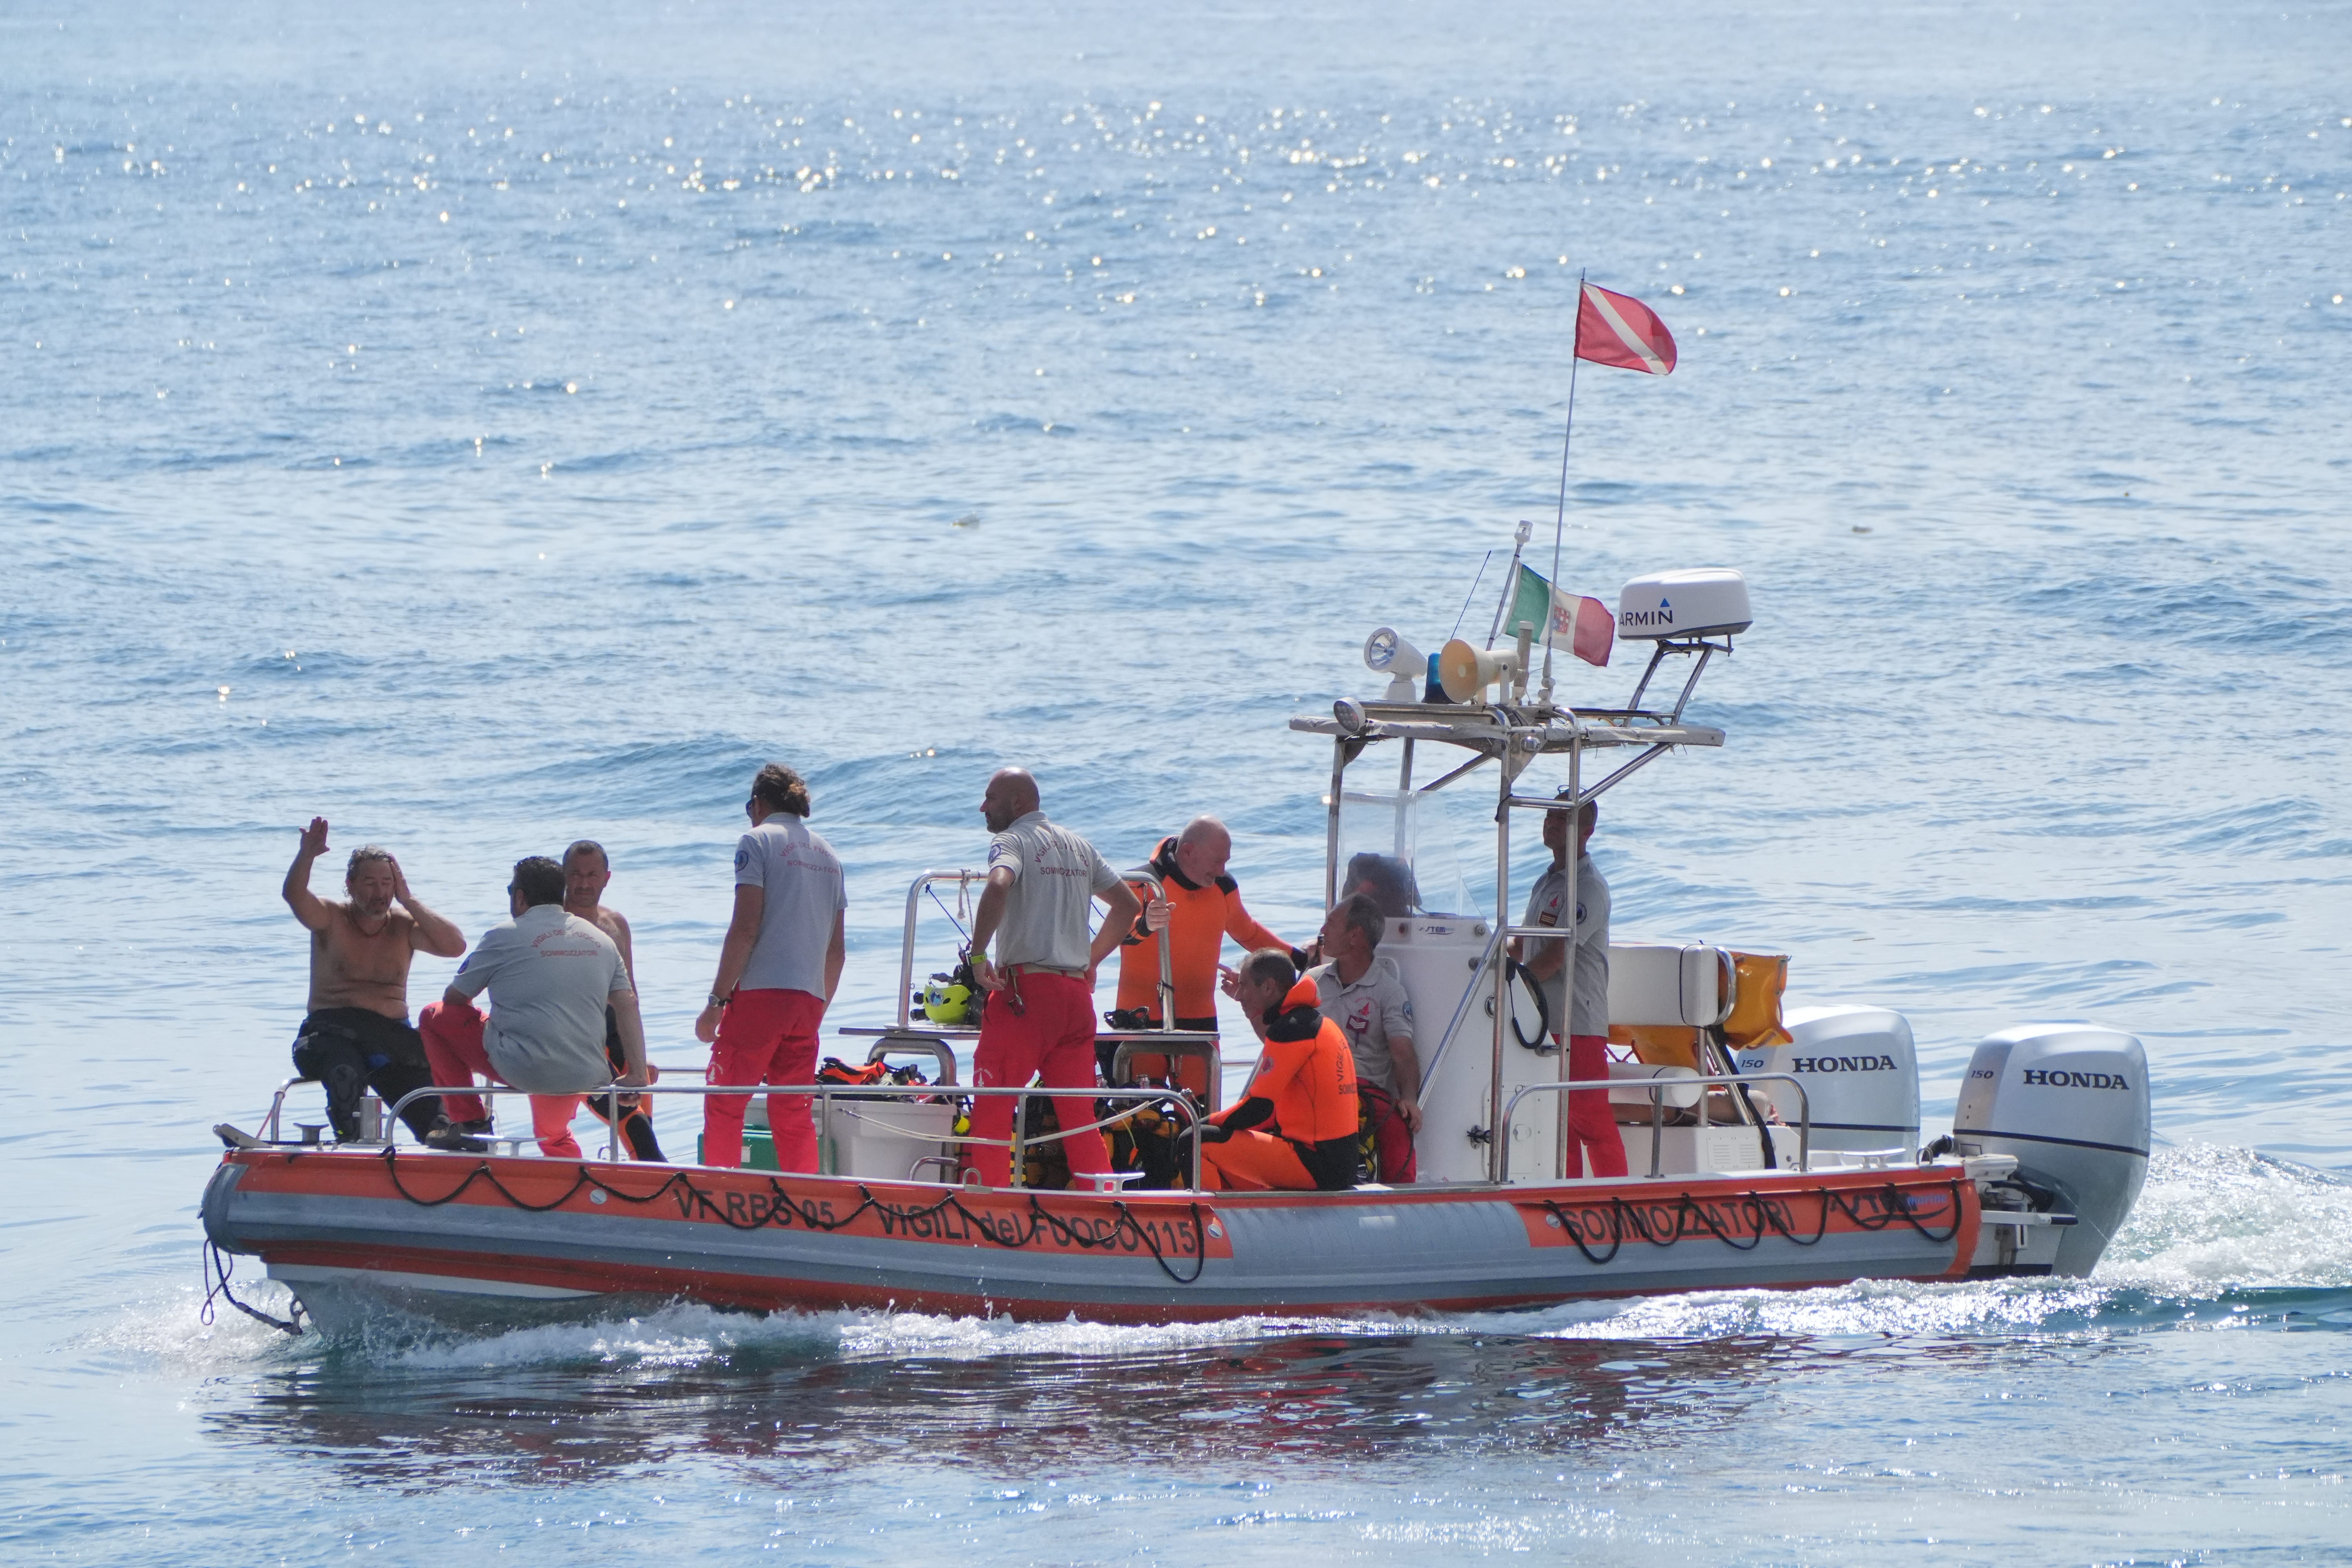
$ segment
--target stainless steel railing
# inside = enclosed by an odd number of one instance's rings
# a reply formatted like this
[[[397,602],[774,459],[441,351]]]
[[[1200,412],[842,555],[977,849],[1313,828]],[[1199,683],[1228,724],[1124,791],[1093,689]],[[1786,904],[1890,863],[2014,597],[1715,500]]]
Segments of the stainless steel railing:
[[[1560,1080],[1524,1085],[1509,1098],[1496,1129],[1498,1184],[1508,1184],[1512,1121],[1520,1101],[1532,1094],[1582,1089],[1647,1091],[1651,1103],[1651,1180],[1663,1178],[1662,1160],[1664,1096],[1669,1090],[1693,1087],[1781,1081],[1796,1087],[1800,1099],[1798,1172],[1806,1172],[1810,1164],[1810,1097],[1803,1083],[1793,1075],[1784,1074],[1682,1075],[1669,1079]],[[1696,1127],[1703,1131],[1708,1127],[1706,1095],[1700,1094]],[[1757,1123],[1760,1130],[1771,1124]]]
[[[606,1160],[621,1163],[618,1101],[630,1095],[681,1096],[793,1094],[817,1100],[821,1125],[830,1127],[834,1099],[963,1100],[986,1096],[1015,1099],[1013,1135],[1003,1143],[1017,1169],[1030,1142],[1059,1141],[1079,1131],[1108,1127],[1122,1118],[1104,1118],[1034,1140],[1024,1138],[1025,1102],[1029,1097],[1088,1098],[1141,1104],[1165,1100],[1180,1108],[1186,1124],[1179,1138],[1187,1138],[1204,1117],[1182,1094],[1147,1086],[1055,1089],[1042,1086],[980,1087],[942,1084],[843,1086],[816,1082],[809,1085],[649,1085],[633,1089],[608,1084],[583,1097],[605,1100],[607,1115]],[[1664,1095],[1678,1089],[1779,1082],[1793,1085],[1800,1098],[1798,1172],[1810,1170],[1810,1094],[1801,1080],[1790,1074],[1692,1075],[1660,1080],[1563,1080],[1524,1085],[1508,1099],[1496,1130],[1500,1183],[1508,1184],[1512,1125],[1520,1101],[1534,1094],[1580,1089],[1647,1093],[1651,1101],[1651,1163],[1648,1178],[1662,1179]],[[411,1102],[428,1095],[469,1094],[488,1100],[527,1093],[503,1085],[426,1086],[404,1095],[383,1113],[382,1142],[389,1148],[398,1142],[402,1113]],[[287,1091],[310,1079],[291,1079],[278,1086],[264,1124],[264,1142],[278,1143],[282,1106]],[[950,1133],[945,1137],[892,1128],[889,1132],[919,1141],[970,1147],[998,1141]],[[1201,1191],[1202,1143],[1192,1139],[1190,1158],[1192,1191]],[[1697,1128],[1709,1126],[1705,1093],[1701,1093]]]
[[[902,1030],[910,1028],[917,929],[922,894],[935,884],[954,883],[960,888],[986,879],[985,870],[926,870],[913,879],[907,895],[903,926],[898,1003],[898,1026]],[[1157,987],[1162,1028],[1173,1030],[1175,1013],[1172,956],[1169,927],[1164,924],[1157,933],[1160,974]],[[1146,872],[1132,870],[1119,873],[1121,879],[1149,887],[1152,902],[1165,896],[1161,882]]]
[[[1057,1089],[1044,1086],[989,1087],[918,1084],[856,1086],[806,1084],[604,1086],[583,1096],[604,1100],[608,1113],[605,1159],[622,1163],[618,1101],[637,1095],[710,1096],[799,1095],[818,1100],[819,1126],[831,1127],[834,1100],[902,1099],[966,1100],[985,1097],[1010,1097],[1015,1100],[1012,1137],[1005,1142],[951,1132],[944,1136],[891,1128],[885,1131],[924,1142],[1007,1147],[1016,1170],[1031,1143],[1057,1142],[1082,1131],[1098,1130],[1122,1120],[1119,1116],[1103,1118],[1034,1139],[1024,1138],[1025,1102],[1031,1097],[1106,1100],[1143,1104],[1165,1100],[1181,1110],[1187,1126],[1178,1136],[1186,1137],[1203,1118],[1181,1094],[1152,1087]],[[488,1100],[501,1095],[529,1095],[509,1086],[425,1086],[404,1094],[385,1111],[383,1142],[387,1149],[398,1144],[401,1111],[421,1097],[468,1094]],[[1201,1191],[1201,1142],[1192,1140],[1192,1190]],[[275,1111],[268,1124],[275,1135]],[[278,1091],[281,1100],[289,1082]]]

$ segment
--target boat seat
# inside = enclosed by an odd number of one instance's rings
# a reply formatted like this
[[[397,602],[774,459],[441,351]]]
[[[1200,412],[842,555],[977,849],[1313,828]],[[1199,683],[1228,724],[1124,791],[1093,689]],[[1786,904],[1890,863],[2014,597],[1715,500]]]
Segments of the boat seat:
[[[1786,957],[1751,955],[1701,944],[1612,943],[1610,950],[1610,1037],[1612,1045],[1631,1047],[1638,1060],[1650,1066],[1699,1068],[1699,1037],[1701,1029],[1723,1026],[1735,1046],[1766,1042],[1780,1033],[1780,1003],[1786,973]]]
[[[1651,944],[1612,944],[1611,1044],[1631,1048],[1638,1060],[1648,1065],[1698,1068],[1701,1022],[1712,1008],[1727,1045],[1734,1050],[1762,1048],[1790,1042],[1780,1015],[1789,963],[1786,956]],[[1708,980],[1730,983],[1727,1001],[1709,990]],[[1715,954],[1715,964],[1704,962],[1707,953]]]
[[[1732,1010],[1738,996],[1738,970],[1733,955],[1724,949],[1702,945],[1612,942],[1609,952],[1609,1018],[1612,1026],[1671,1026],[1694,1029],[1717,1026]]]

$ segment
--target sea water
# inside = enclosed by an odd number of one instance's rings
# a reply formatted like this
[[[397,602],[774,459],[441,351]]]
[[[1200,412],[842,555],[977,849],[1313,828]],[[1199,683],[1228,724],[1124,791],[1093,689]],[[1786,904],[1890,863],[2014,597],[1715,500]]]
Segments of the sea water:
[[[2346,6],[1352,6],[147,5],[28,0],[0,19],[0,936],[7,1074],[0,1552],[11,1561],[483,1561],[502,1552],[799,1562],[1434,1559],[1523,1552],[1605,1563],[2344,1561],[2352,1267],[2346,1007],[2347,398],[2352,388]],[[1288,936],[1317,920],[1328,751],[1286,723],[1377,689],[1357,650],[1384,623],[1426,648],[1486,625],[1514,524],[1549,574],[1579,275],[1654,306],[1682,356],[1667,379],[1587,366],[1579,377],[1559,577],[1601,597],[1635,572],[1722,563],[1748,573],[1758,619],[1693,704],[1727,745],[1664,760],[1609,796],[1596,852],[1615,889],[1616,932],[1790,953],[1792,999],[1892,1005],[1917,1029],[1931,1124],[1981,1034],[2023,1020],[2094,1017],[2147,1043],[2158,1145],[2139,1211],[2093,1279],[1725,1294],[1425,1321],[1274,1321],[1159,1330],[850,1313],[759,1318],[688,1307],[499,1333],[289,1338],[234,1313],[199,1320],[197,1200],[224,1118],[251,1125],[287,1066],[307,946],[277,894],[299,823],[327,816],[335,848],[390,845],[420,898],[475,934],[502,917],[509,863],[588,836],[609,846],[658,1060],[691,1067],[751,772],[791,761],[849,868],[850,952],[836,1022],[889,1017],[909,879],[980,858],[979,791],[998,764],[1034,767],[1050,812],[1129,864],[1196,811],[1225,817],[1250,909]],[[1570,700],[1622,701],[1639,660],[1567,673]],[[1465,798],[1455,826],[1475,868],[1488,809]],[[929,912],[918,972],[945,964],[953,933]],[[452,964],[424,958],[411,1004],[437,995]],[[664,1139],[690,1148],[693,1112],[661,1107]]]

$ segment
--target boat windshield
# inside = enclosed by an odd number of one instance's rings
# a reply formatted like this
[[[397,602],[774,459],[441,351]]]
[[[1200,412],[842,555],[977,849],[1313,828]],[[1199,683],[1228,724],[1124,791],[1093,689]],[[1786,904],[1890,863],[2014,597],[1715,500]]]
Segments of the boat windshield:
[[[1475,918],[1480,909],[1465,881],[1446,806],[1441,795],[1411,792],[1347,789],[1342,795],[1339,825],[1338,890],[1341,898],[1357,889],[1371,894],[1390,918],[1423,914]]]

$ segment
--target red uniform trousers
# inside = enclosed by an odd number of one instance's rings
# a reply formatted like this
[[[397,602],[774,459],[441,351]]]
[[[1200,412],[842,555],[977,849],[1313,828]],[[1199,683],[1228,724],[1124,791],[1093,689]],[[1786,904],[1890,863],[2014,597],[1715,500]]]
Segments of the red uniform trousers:
[[[1579,1155],[1583,1176],[1622,1176],[1628,1173],[1623,1143],[1612,1116],[1606,1089],[1568,1090],[1570,1145]],[[1574,1081],[1607,1079],[1609,1073],[1606,1036],[1576,1035],[1569,1039],[1569,1078]]]
[[[500,1082],[488,1058],[484,1043],[486,1016],[470,1004],[456,1005],[446,999],[424,1006],[418,1016],[418,1028],[436,1084],[470,1084],[476,1072],[494,1083]],[[583,1152],[569,1130],[583,1099],[580,1094],[558,1095],[529,1095],[534,1131],[543,1154],[552,1158],[579,1159]],[[475,1121],[488,1115],[481,1098],[467,1094],[444,1095],[444,1110],[453,1121]]]
[[[1097,1120],[1092,1091],[1096,1086],[1095,1019],[1091,989],[1083,980],[1017,965],[1005,988],[990,994],[974,1058],[975,1087],[1020,1087],[1035,1076],[1045,1088],[1079,1089],[1081,1094],[1054,1099],[1061,1127],[1082,1128]],[[1013,1119],[1014,1096],[977,1097],[971,1115],[971,1133],[982,1142],[972,1152],[971,1162],[987,1186],[1003,1188],[1011,1185],[1009,1141]],[[1102,1175],[1110,1169],[1107,1145],[1099,1131],[1090,1130],[1064,1137],[1062,1143],[1073,1176]],[[1016,994],[1023,1010],[1013,1011]]]
[[[1398,1107],[1400,1102],[1384,1089],[1359,1080],[1358,1092],[1366,1120],[1370,1123],[1376,1153],[1374,1180],[1385,1184],[1412,1184],[1417,1178],[1417,1163],[1412,1134]]]
[[[826,1005],[824,998],[806,992],[785,989],[738,990],[721,1014],[707,1081],[714,1085],[806,1084],[814,1081],[820,1025]],[[786,1173],[815,1173],[819,1167],[819,1146],[807,1094],[771,1094],[768,1098],[770,1128],[779,1169]],[[733,1168],[743,1163],[743,1127],[750,1096],[705,1096],[703,1163]]]

